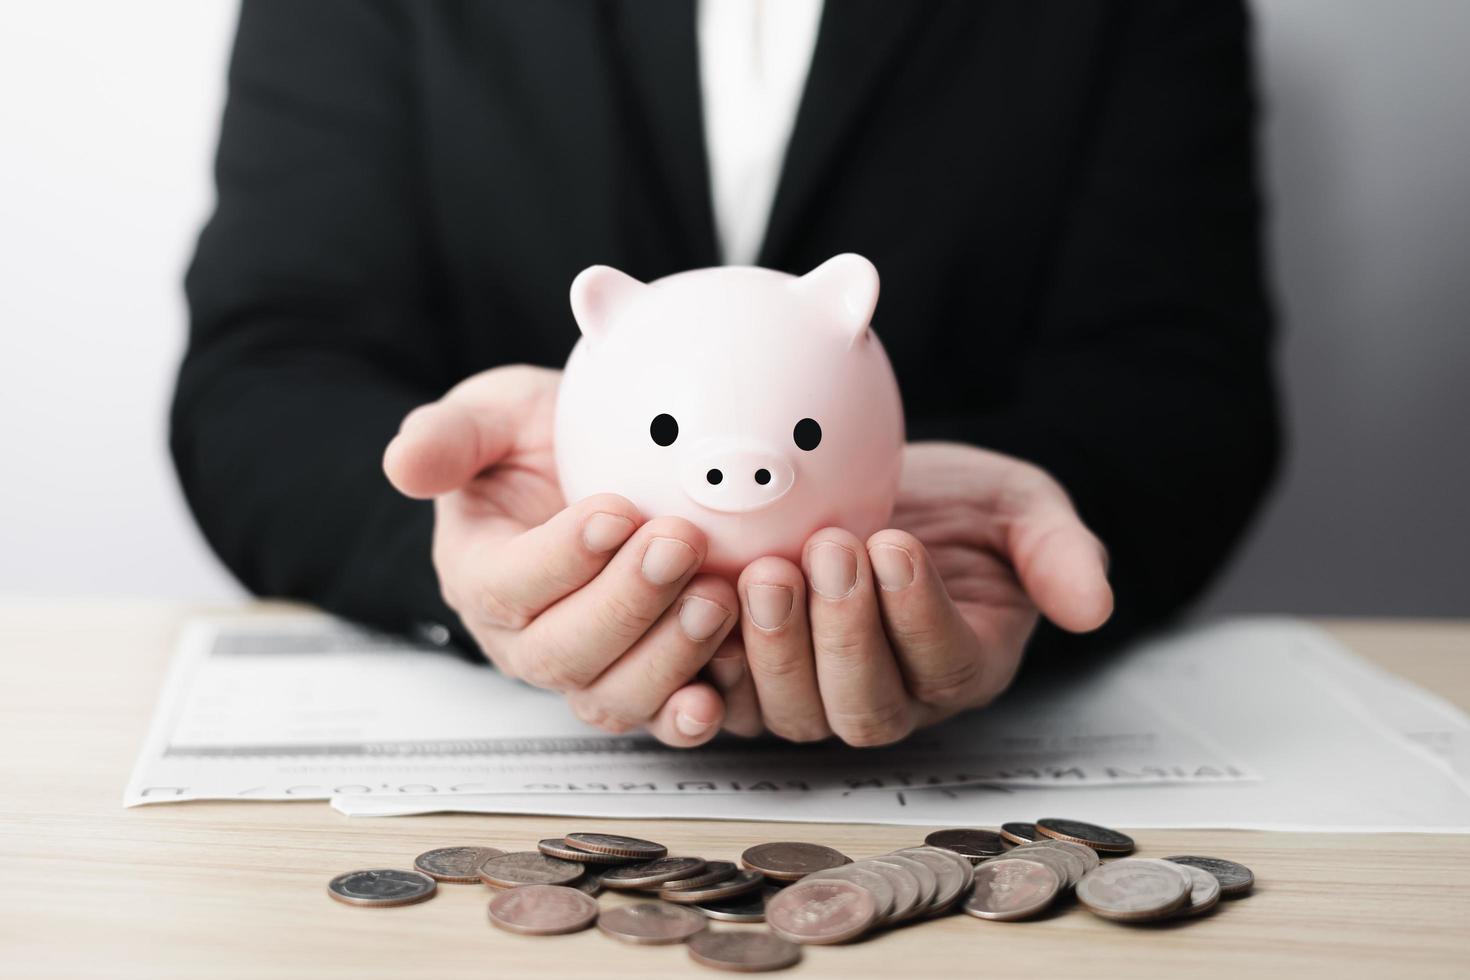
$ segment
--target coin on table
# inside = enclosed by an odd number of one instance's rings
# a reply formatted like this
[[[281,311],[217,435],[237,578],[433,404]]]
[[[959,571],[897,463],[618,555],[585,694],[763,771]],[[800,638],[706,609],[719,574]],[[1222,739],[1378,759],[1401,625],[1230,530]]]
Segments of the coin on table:
[[[329,895],[339,902],[356,906],[385,908],[414,904],[426,900],[434,895],[437,887],[435,880],[422,872],[393,869],[371,869],[345,873],[332,878],[328,886]]]
[[[1031,917],[1046,909],[1062,890],[1062,882],[1052,866],[1024,858],[1006,856],[989,861],[977,868],[972,891],[961,907],[965,913],[978,918],[1000,921],[1011,921]]]
[[[831,944],[844,942],[860,935],[874,925],[878,918],[878,909],[873,893],[851,881],[829,879],[825,880],[804,880],[789,886],[766,903],[766,922],[771,931],[784,939],[804,944]]]
[[[581,864],[547,856],[537,851],[506,853],[489,859],[480,866],[479,877],[484,883],[496,887],[517,887],[535,884],[556,885],[566,885],[578,880],[585,872],[585,867]]]
[[[564,840],[566,844],[579,849],[620,857],[650,860],[665,856],[668,852],[666,846],[650,841],[626,836],[596,833],[575,833],[565,835]]]
[[[741,856],[741,862],[744,867],[761,872],[771,878],[782,880],[797,880],[812,872],[830,869],[851,862],[848,857],[835,849],[819,844],[786,841],[765,843],[747,848]]]
[[[878,860],[897,864],[912,874],[918,884],[919,892],[917,902],[910,912],[902,916],[895,915],[893,921],[900,921],[920,915],[932,906],[938,890],[938,881],[936,875],[927,866],[906,855],[891,853],[879,856]]]
[[[937,848],[917,847],[902,849],[894,853],[911,858],[927,866],[936,877],[936,891],[927,908],[919,910],[919,914],[934,914],[950,908],[973,877],[973,871],[968,875],[962,873],[951,859],[937,852]]]
[[[630,863],[641,859],[589,851],[567,845],[562,838],[549,838],[538,841],[537,848],[542,854],[563,860],[585,864],[606,865],[613,865]]]
[[[623,890],[649,889],[661,886],[664,881],[693,877],[705,869],[707,863],[699,857],[673,856],[611,868],[602,874],[603,885],[608,888]]]
[[[1211,873],[1191,865],[1177,864],[1192,876],[1192,883],[1189,901],[1178,913],[1183,916],[1193,916],[1200,915],[1214,908],[1219,902],[1222,892],[1219,882]]]
[[[926,836],[925,844],[934,847],[942,848],[962,855],[976,863],[987,857],[998,856],[1004,852],[1005,844],[1001,834],[988,830],[966,829],[947,829],[933,832]]]
[[[576,932],[590,927],[599,915],[597,901],[577,889],[556,885],[531,884],[506,890],[495,896],[489,904],[488,916],[494,925],[511,932],[527,935],[555,935]]]
[[[727,879],[696,888],[687,888],[676,890],[661,890],[658,896],[666,901],[682,904],[694,904],[731,898],[758,890],[765,884],[764,876],[759,872],[747,869],[739,871]]]
[[[1038,834],[1087,846],[1097,851],[1112,854],[1123,854],[1131,852],[1136,846],[1132,838],[1115,830],[1086,822],[1060,818],[1045,818],[1035,822]]]
[[[1040,836],[1034,823],[1024,822],[1006,822],[1001,825],[999,836],[1008,842],[1017,845],[1034,841]]]
[[[698,910],[710,918],[715,920],[746,923],[754,923],[765,922],[765,903],[771,897],[780,892],[780,887],[765,883],[760,888],[744,894],[725,899],[694,903],[690,907]]]
[[[480,883],[478,871],[479,867],[485,860],[504,854],[503,850],[495,848],[466,846],[458,846],[433,849],[418,855],[414,862],[415,869],[439,881],[463,883]]]
[[[948,911],[968,894],[973,883],[975,866],[968,857],[940,848],[930,848],[925,844],[920,850],[930,850],[934,853],[952,861],[961,876],[962,885],[959,892],[949,906],[944,908],[936,907],[929,912],[930,916],[942,914]]]
[[[887,881],[894,893],[894,903],[892,909],[884,916],[883,924],[897,922],[916,914],[920,909],[921,888],[917,877],[907,868],[897,863],[875,858],[868,858],[852,862],[855,866],[859,865],[881,874]]]
[[[878,918],[880,922],[885,921],[893,913],[895,906],[895,896],[893,887],[885,875],[869,866],[865,866],[859,861],[850,864],[812,874],[802,881],[831,880],[846,880],[865,888],[873,894],[878,908]]]
[[[1062,863],[1064,874],[1063,889],[1072,889],[1084,874],[1089,870],[1082,858],[1073,852],[1049,846],[1039,841],[1013,848],[1006,856],[1017,856],[1036,857],[1036,851],[1049,852],[1050,856],[1059,859]],[[1039,860],[1047,860],[1042,856]]]
[[[604,890],[600,874],[590,869],[579,878],[572,882],[568,883],[567,887],[572,887],[594,898],[598,897]]]
[[[1254,873],[1245,866],[1236,862],[1218,858],[1188,855],[1180,855],[1164,858],[1168,861],[1201,869],[1213,875],[1219,881],[1222,896],[1229,897],[1243,894],[1251,889],[1254,883]]]
[[[598,929],[616,939],[639,945],[663,945],[679,943],[706,928],[709,920],[702,914],[692,909],[657,901],[646,901],[602,911],[597,920]]]
[[[783,969],[794,965],[800,961],[802,954],[800,946],[767,932],[706,931],[690,936],[687,945],[690,958],[703,965],[734,972],[763,972]]]
[[[1077,857],[1082,863],[1082,873],[1086,873],[1099,865],[1101,860],[1097,852],[1090,847],[1064,840],[1046,837],[1039,840],[1013,848],[1012,852],[1035,847],[1046,847],[1067,852]]]
[[[1109,862],[1086,874],[1077,885],[1077,898],[1087,909],[1102,917],[1125,922],[1150,921],[1169,917],[1189,902],[1193,878],[1179,866],[1170,866],[1168,862],[1151,859],[1130,858]]]
[[[734,862],[721,860],[706,861],[704,869],[688,877],[672,879],[663,882],[659,885],[659,889],[673,891],[700,888],[726,880],[734,876],[740,869]]]

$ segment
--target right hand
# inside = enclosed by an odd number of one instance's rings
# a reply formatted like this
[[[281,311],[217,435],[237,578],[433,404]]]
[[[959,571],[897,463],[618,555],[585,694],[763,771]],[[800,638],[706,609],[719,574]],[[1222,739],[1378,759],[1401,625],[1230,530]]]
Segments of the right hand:
[[[645,520],[628,499],[601,493],[566,506],[556,475],[552,447],[552,420],[560,372],[525,364],[491,369],[461,382],[440,400],[410,412],[384,454],[384,470],[395,487],[409,497],[435,500],[433,560],[445,599],[492,662],[506,674],[564,694],[575,713],[585,721],[615,733],[644,728],[667,745],[686,747],[703,743],[718,733],[725,718],[724,698],[710,683],[695,679],[715,654],[740,653],[737,643],[721,645],[736,623],[740,607],[732,584],[719,577],[695,573],[706,557],[705,535],[692,523],[672,516]]]

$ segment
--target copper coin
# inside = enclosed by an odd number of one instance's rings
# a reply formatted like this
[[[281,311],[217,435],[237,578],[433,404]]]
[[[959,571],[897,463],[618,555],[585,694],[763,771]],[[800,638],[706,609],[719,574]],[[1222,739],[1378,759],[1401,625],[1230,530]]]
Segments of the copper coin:
[[[1035,840],[1040,836],[1034,823],[1024,822],[1008,822],[1001,825],[999,836],[1012,844],[1021,844],[1030,842]]]
[[[899,865],[910,873],[917,881],[919,892],[917,901],[912,910],[904,915],[895,914],[892,921],[900,921],[923,914],[932,906],[938,890],[938,880],[932,871],[925,865],[907,856],[900,854],[888,854],[880,856],[877,860]]]
[[[494,887],[517,887],[535,884],[554,885],[567,885],[577,880],[585,873],[585,867],[579,863],[549,857],[537,851],[511,852],[491,858],[481,865],[479,875],[483,882]]]
[[[584,864],[609,865],[625,864],[641,859],[623,857],[615,855],[589,851],[567,845],[562,838],[549,838],[538,841],[537,848],[539,852],[548,856],[568,861],[572,861]]]
[[[1062,883],[1055,870],[1048,865],[1018,857],[1002,857],[985,863],[976,869],[973,889],[961,908],[965,913],[979,918],[1000,921],[1013,921],[1033,916],[1047,908],[1061,891]]]
[[[1254,876],[1252,871],[1244,865],[1224,859],[1187,855],[1180,855],[1164,858],[1168,861],[1201,869],[1213,875],[1220,884],[1222,896],[1228,897],[1243,894],[1251,889],[1254,883]]]
[[[976,862],[985,858],[1002,854],[1006,848],[1001,834],[987,830],[963,829],[938,830],[926,836],[924,843],[929,846],[941,848],[960,854]]]
[[[1082,858],[1073,852],[1049,846],[1038,841],[1013,848],[1006,856],[1026,857],[1048,863],[1059,862],[1063,880],[1063,889],[1068,890],[1074,887],[1088,869]]]
[[[801,842],[770,842],[749,847],[741,856],[741,862],[744,867],[759,871],[772,878],[783,880],[797,880],[808,874],[850,863],[850,859],[839,851],[823,845]]]
[[[653,860],[612,868],[601,874],[604,887],[621,890],[654,888],[666,881],[691,877],[701,872],[706,866],[706,861],[696,857],[664,857]]]
[[[831,944],[845,942],[862,934],[877,922],[879,911],[873,893],[851,881],[827,879],[802,881],[792,885],[770,899],[766,905],[766,923],[773,933],[787,940],[804,944]]]
[[[1097,851],[1113,854],[1125,854],[1134,850],[1135,844],[1131,837],[1111,829],[1081,821],[1059,818],[1045,818],[1035,822],[1038,834],[1087,846]]]
[[[763,972],[783,969],[794,965],[800,961],[802,954],[800,946],[766,932],[707,931],[692,935],[687,943],[689,955],[694,961],[706,966],[733,972]]]
[[[896,854],[918,861],[926,866],[936,877],[936,891],[927,908],[919,910],[918,915],[934,914],[950,908],[973,878],[973,872],[963,875],[951,858],[939,853],[939,848],[918,847],[901,849]]]
[[[872,893],[878,908],[878,916],[880,923],[892,915],[895,908],[896,898],[893,887],[889,882],[888,877],[871,866],[866,866],[861,862],[855,862],[850,864],[812,874],[802,881],[831,880],[846,880],[865,888]]]
[[[1218,880],[1210,873],[1192,865],[1178,864],[1192,876],[1192,885],[1188,904],[1180,910],[1180,915],[1185,916],[1201,915],[1215,907],[1219,902],[1222,891]]]
[[[715,901],[734,897],[758,890],[766,883],[760,871],[742,870],[727,879],[697,888],[688,888],[677,890],[661,890],[658,896],[666,901],[682,904],[692,904]]]
[[[463,883],[480,883],[478,871],[479,867],[485,860],[504,854],[502,849],[484,847],[459,846],[433,849],[416,856],[414,863],[415,869],[439,881]]]
[[[334,899],[348,905],[383,908],[414,904],[427,900],[435,894],[437,886],[435,880],[422,872],[393,869],[372,869],[345,873],[332,878],[328,886],[329,895]]]
[[[734,922],[749,923],[759,923],[765,921],[765,903],[771,897],[779,893],[781,889],[777,886],[765,883],[761,888],[735,897],[714,901],[694,903],[690,907],[698,910],[711,919]]]
[[[1193,878],[1179,866],[1160,860],[1130,858],[1109,862],[1086,874],[1077,885],[1077,899],[1089,910],[1102,917],[1127,922],[1150,921],[1169,917],[1189,902]]]
[[[868,867],[884,876],[894,892],[894,906],[884,919],[885,924],[900,921],[917,913],[920,906],[921,890],[919,881],[911,871],[897,863],[875,858],[858,860],[853,864]]]
[[[606,910],[599,915],[597,922],[599,930],[614,938],[639,945],[663,945],[679,943],[708,927],[708,919],[697,911],[664,902],[648,901]]]
[[[527,935],[555,935],[580,931],[591,926],[598,916],[598,905],[596,901],[577,889],[556,885],[532,884],[506,890],[495,896],[489,904],[488,914],[492,924],[511,932]]]
[[[588,851],[622,857],[650,860],[665,856],[668,852],[667,847],[652,841],[618,835],[595,833],[575,833],[564,836],[565,843],[573,847]]]
[[[689,877],[666,880],[659,886],[661,890],[672,891],[700,888],[726,880],[732,877],[740,870],[734,862],[719,860],[707,861],[703,870]]]

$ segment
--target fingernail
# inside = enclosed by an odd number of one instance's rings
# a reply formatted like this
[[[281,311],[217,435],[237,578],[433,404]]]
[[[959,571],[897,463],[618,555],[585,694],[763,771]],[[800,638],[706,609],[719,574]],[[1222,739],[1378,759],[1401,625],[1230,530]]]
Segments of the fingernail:
[[[717,685],[723,690],[731,690],[737,686],[745,674],[745,659],[743,654],[712,659],[709,664],[710,673]]]
[[[825,598],[838,599],[850,592],[855,584],[857,569],[856,556],[850,548],[831,542],[819,542],[810,549],[808,557],[810,579],[813,589]]]
[[[605,553],[618,547],[630,536],[634,529],[634,524],[628,518],[606,512],[595,512],[585,521],[582,535],[585,546],[594,553]]]
[[[679,710],[675,717],[675,726],[679,732],[688,737],[697,737],[708,731],[712,726],[713,722],[700,721]]]
[[[870,560],[880,587],[887,591],[898,591],[912,583],[914,576],[914,566],[912,558],[907,550],[895,545],[881,544],[869,550]]]
[[[699,596],[686,596],[680,605],[678,617],[681,628],[692,641],[703,641],[715,634],[729,617],[729,611],[717,603]]]
[[[646,550],[641,565],[642,574],[655,585],[664,585],[678,580],[689,570],[697,556],[693,549],[684,542],[673,538],[659,537],[652,540]]]
[[[793,593],[790,587],[778,585],[750,585],[746,590],[748,604],[752,620],[762,629],[775,630],[785,623],[793,607]]]

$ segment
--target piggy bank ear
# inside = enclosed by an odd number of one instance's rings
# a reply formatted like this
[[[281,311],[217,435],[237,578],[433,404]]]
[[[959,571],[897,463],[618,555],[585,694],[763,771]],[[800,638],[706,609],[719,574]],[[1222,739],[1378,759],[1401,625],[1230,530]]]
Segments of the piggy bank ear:
[[[607,325],[619,309],[648,287],[643,283],[611,267],[598,265],[583,270],[574,280],[570,289],[570,300],[572,311],[581,331],[590,341],[598,342],[606,335]]]
[[[849,348],[866,335],[878,299],[879,281],[877,270],[869,260],[853,252],[833,257],[798,280],[799,288],[815,298],[832,311],[842,329]]]

